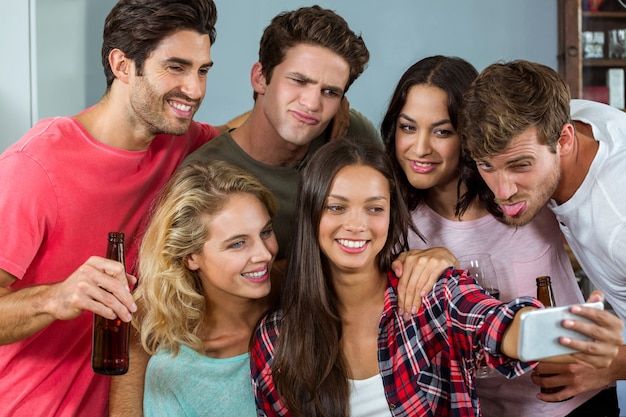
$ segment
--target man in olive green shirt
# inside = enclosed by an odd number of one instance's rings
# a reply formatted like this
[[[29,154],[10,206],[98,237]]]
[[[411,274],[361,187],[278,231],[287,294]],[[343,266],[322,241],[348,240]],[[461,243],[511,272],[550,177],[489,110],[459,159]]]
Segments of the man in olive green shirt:
[[[225,133],[204,145],[186,159],[184,163],[217,159],[224,160],[249,171],[273,191],[280,205],[274,221],[274,228],[279,244],[278,259],[283,259],[289,246],[292,222],[301,170],[315,151],[330,139],[331,122],[340,109],[341,101],[352,82],[362,73],[369,59],[369,53],[361,37],[352,32],[343,18],[330,11],[314,6],[278,15],[272,21],[262,36],[258,62],[252,66],[251,79],[255,100],[252,111],[240,127]],[[379,135],[371,122],[356,110],[350,110],[347,136],[383,145]]]

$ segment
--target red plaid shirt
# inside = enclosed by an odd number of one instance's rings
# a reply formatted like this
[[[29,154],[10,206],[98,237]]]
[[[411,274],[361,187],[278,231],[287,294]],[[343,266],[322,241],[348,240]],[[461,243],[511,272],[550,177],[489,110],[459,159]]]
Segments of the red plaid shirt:
[[[379,367],[391,416],[451,416],[464,417],[481,415],[473,377],[481,347],[484,347],[488,363],[510,378],[520,375],[532,369],[533,365],[510,359],[498,354],[503,333],[512,320],[514,313],[525,306],[542,307],[539,302],[529,297],[518,298],[505,305],[487,296],[474,280],[462,271],[449,268],[425,299],[418,313],[405,322],[397,313],[397,278],[389,273],[384,309],[379,325],[378,348]],[[254,392],[260,416],[291,416],[276,391],[271,372],[275,344],[280,332],[280,312],[273,312],[264,319],[256,333],[251,355],[251,366]]]

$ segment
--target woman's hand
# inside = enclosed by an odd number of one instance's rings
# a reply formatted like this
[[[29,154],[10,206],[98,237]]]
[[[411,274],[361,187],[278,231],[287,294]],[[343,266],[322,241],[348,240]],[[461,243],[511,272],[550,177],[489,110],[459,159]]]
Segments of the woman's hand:
[[[406,320],[410,314],[414,314],[420,309],[422,297],[429,292],[445,270],[452,266],[458,267],[458,260],[448,249],[441,247],[437,247],[424,250],[412,250],[401,253],[398,257],[392,264],[392,269],[399,278],[398,287],[398,298],[399,314],[404,315]]]

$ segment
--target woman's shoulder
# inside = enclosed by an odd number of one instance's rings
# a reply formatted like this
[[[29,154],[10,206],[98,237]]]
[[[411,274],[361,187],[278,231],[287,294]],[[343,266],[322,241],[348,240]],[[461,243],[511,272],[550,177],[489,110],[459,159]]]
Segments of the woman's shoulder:
[[[278,337],[279,334],[283,316],[283,311],[278,309],[269,312],[262,318],[257,329],[255,333],[256,338],[266,341],[275,341]]]

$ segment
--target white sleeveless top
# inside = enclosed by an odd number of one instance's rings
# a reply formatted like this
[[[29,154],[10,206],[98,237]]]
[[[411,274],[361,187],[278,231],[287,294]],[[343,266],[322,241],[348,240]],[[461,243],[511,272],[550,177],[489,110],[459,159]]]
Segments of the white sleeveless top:
[[[373,417],[392,416],[385,395],[381,374],[377,374],[369,378],[362,380],[355,380],[349,379],[350,386],[351,390],[350,395],[350,403],[351,417]]]

